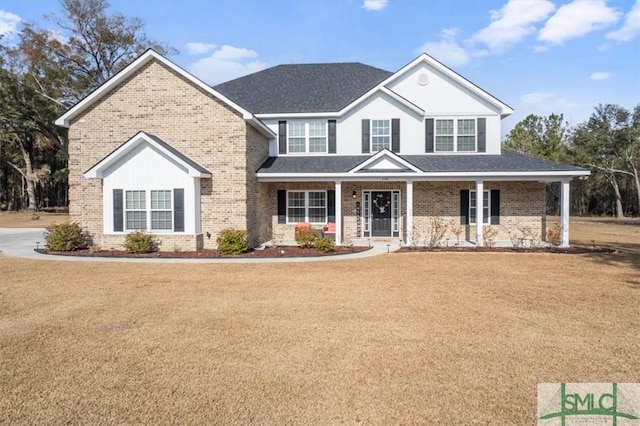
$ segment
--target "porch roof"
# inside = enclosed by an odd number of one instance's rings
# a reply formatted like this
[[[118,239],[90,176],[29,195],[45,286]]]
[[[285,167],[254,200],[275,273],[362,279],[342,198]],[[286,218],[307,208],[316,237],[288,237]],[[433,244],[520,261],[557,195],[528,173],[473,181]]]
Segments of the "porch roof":
[[[521,172],[570,172],[574,172],[578,175],[588,174],[588,170],[583,168],[559,163],[522,154],[512,151],[504,150],[501,155],[469,154],[434,154],[397,156],[412,164],[425,173],[448,173]],[[339,156],[330,155],[314,156],[281,156],[268,158],[257,171],[260,174],[319,174],[340,174],[348,172],[375,154],[369,155]],[[364,169],[357,172],[362,173],[370,172],[370,170]],[[395,174],[401,170],[392,170]],[[380,173],[381,169],[374,171]]]

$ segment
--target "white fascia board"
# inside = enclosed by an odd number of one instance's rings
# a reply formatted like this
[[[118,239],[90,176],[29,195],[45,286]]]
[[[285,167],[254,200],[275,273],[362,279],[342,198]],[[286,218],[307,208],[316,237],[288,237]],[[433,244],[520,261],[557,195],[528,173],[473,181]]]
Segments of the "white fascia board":
[[[421,108],[414,104],[410,101],[391,90],[386,87],[381,87],[380,90],[389,96],[393,99],[404,105],[420,116],[424,116],[425,110]]]
[[[342,115],[338,112],[319,112],[317,113],[266,113],[254,114],[259,119],[288,119],[311,118],[338,118]]]
[[[371,173],[355,174],[350,172],[329,174],[295,173],[257,173],[258,180],[264,182],[289,181],[333,181],[338,180],[349,181],[386,180],[403,181],[407,180],[420,181],[471,181],[479,179],[507,181],[519,180],[551,182],[570,179],[574,177],[586,176],[590,175],[590,171],[569,171],[541,172],[464,172],[452,173],[448,172],[418,173],[403,172],[399,173]]]
[[[356,172],[365,168],[369,165],[375,162],[381,158],[386,157],[393,161],[397,162],[412,170],[413,172],[417,173],[421,173],[421,170],[406,160],[391,151],[387,149],[383,149],[374,155],[356,166],[347,173],[351,174],[355,174]]]
[[[259,130],[267,136],[275,138],[276,136],[269,128],[258,120],[249,112],[182,68],[153,50],[149,49],[125,68],[113,76],[98,88],[57,119],[55,121],[56,125],[68,128],[72,119],[96,101],[106,94],[113,88],[136,72],[143,66],[154,59],[160,62],[195,85],[228,105],[237,112],[242,115],[243,119],[249,121]]]
[[[195,168],[158,143],[143,132],[139,132],[133,137],[84,173],[84,177],[88,179],[95,178],[102,179],[104,171],[114,163],[125,157],[136,147],[143,143],[147,143],[168,157],[174,162],[185,168],[190,176],[200,178],[211,177],[211,173],[205,173]]]

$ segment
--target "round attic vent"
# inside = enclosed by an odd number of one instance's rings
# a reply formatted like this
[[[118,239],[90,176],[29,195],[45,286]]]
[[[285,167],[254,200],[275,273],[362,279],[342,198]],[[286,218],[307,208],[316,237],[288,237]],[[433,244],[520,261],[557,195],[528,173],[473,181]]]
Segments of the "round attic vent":
[[[422,73],[418,75],[418,84],[423,86],[428,84],[430,80],[428,74],[426,73]]]

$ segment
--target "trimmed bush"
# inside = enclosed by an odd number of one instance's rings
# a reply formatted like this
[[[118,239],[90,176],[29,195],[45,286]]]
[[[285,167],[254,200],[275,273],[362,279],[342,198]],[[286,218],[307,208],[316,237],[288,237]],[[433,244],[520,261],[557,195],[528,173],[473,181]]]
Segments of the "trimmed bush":
[[[249,247],[247,231],[230,228],[221,230],[216,240],[218,250],[224,254],[233,255],[245,253]]]
[[[308,224],[296,226],[295,233],[295,240],[300,247],[305,248],[310,248],[314,247],[314,242],[318,237],[315,231]]]
[[[329,253],[335,251],[335,244],[333,240],[329,237],[324,236],[326,237],[319,237],[314,240],[314,247],[319,251],[323,253]]]
[[[155,238],[152,234],[139,230],[133,232],[128,234],[125,238],[124,246],[125,250],[129,253],[149,253],[157,250],[157,242]]]
[[[46,227],[45,238],[46,246],[49,251],[71,251],[85,248],[90,245],[90,239],[89,234],[82,229],[79,224],[72,222],[66,222],[68,223],[54,224]]]

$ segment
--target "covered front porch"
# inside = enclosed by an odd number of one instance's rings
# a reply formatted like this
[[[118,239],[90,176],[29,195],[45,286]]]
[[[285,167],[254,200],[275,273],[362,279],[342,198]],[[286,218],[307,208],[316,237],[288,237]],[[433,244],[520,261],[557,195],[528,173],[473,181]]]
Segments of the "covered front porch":
[[[371,244],[379,242],[407,245],[430,245],[437,234],[441,234],[438,245],[513,245],[515,241],[529,240],[530,244],[545,242],[547,238],[546,209],[546,183],[535,180],[499,180],[493,179],[455,180],[433,180],[406,178],[354,179],[307,182],[268,182],[269,192],[278,200],[277,215],[272,216],[273,239],[293,242],[296,223],[309,222],[314,228],[335,230],[335,244]],[[569,246],[569,180],[562,180],[560,246]],[[476,194],[483,194],[481,205]],[[327,214],[320,213],[324,207]]]

